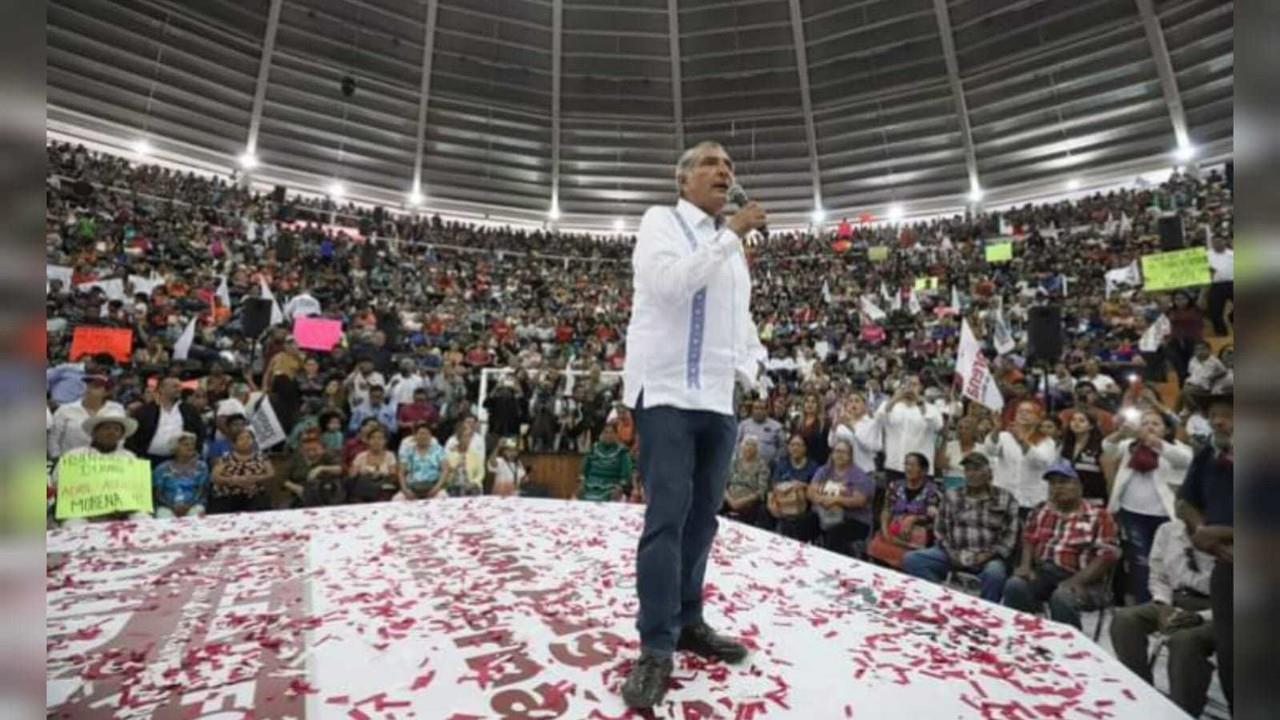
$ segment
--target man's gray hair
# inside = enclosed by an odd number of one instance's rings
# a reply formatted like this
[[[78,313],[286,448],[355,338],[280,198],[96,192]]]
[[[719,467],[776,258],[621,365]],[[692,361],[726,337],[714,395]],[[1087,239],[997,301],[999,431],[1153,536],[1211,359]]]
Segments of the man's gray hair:
[[[711,149],[725,149],[718,141],[707,140],[698,143],[685,150],[681,155],[676,166],[675,176],[678,195],[686,177],[692,170],[698,157],[705,151]]]

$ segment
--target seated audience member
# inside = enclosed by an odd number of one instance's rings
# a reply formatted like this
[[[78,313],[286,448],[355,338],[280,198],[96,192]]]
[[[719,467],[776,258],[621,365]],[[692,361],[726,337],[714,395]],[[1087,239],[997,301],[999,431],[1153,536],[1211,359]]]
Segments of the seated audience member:
[[[300,438],[298,450],[292,454],[283,486],[295,497],[294,503],[309,507],[339,504],[346,501],[346,483],[343,468],[336,454],[325,447],[319,432],[308,432]]]
[[[763,526],[768,516],[765,507],[765,499],[769,489],[770,469],[759,452],[759,441],[755,436],[746,435],[740,441],[731,466],[724,495],[723,513],[728,517],[758,527]]]
[[[90,443],[86,446],[75,447],[66,451],[59,460],[53,471],[51,480],[55,501],[58,488],[59,469],[68,458],[80,455],[103,455],[120,456],[132,458],[137,456],[123,446],[123,442],[131,436],[137,429],[136,421],[122,413],[108,412],[100,412],[84,419],[81,424],[81,431],[90,438]],[[99,521],[126,519],[141,519],[147,517],[144,512],[116,513],[108,515],[96,516],[92,520]],[[65,521],[64,525],[80,525],[90,521],[84,518],[72,518]]]
[[[449,497],[473,496],[483,494],[483,486],[486,470],[485,466],[484,441],[476,431],[476,422],[474,416],[467,416],[457,424],[454,433],[446,444],[443,471],[446,477],[445,487]]]
[[[787,442],[785,454],[774,462],[771,473],[771,488],[767,497],[767,509],[776,522],[777,533],[807,543],[816,536],[818,530],[815,516],[808,511],[808,486],[819,468],[807,455],[807,444],[802,436],[793,434]]]
[[[983,438],[978,432],[978,421],[975,417],[967,416],[959,419],[955,424],[955,438],[948,441],[942,449],[935,475],[943,485],[944,491],[966,486],[966,474],[964,470],[962,460],[983,447]]]
[[[1091,382],[1081,380],[1076,383],[1074,391],[1074,405],[1059,412],[1059,421],[1065,425],[1070,422],[1070,416],[1076,412],[1083,412],[1088,416],[1104,435],[1114,431],[1115,427],[1115,416],[1104,404],[1100,395]]]
[[[343,465],[349,470],[356,457],[368,447],[367,440],[368,435],[374,430],[383,427],[375,418],[367,418],[360,425],[356,433],[351,437],[345,440],[342,447],[342,456]]]
[[[1193,459],[1179,493],[1176,509],[1181,520],[1185,523],[1195,549],[1213,556],[1214,561],[1210,576],[1209,592],[1212,612],[1219,679],[1229,705],[1233,706],[1234,699],[1233,620],[1234,496],[1233,395],[1216,395],[1206,400],[1212,435],[1210,445],[1199,451]]]
[[[885,469],[890,478],[900,479],[906,472],[906,458],[908,454],[915,453],[926,458],[932,457],[937,447],[936,439],[944,424],[944,418],[938,407],[927,402],[923,395],[922,383],[918,375],[909,375],[902,379],[891,398],[876,411],[876,418],[884,430]]]
[[[875,534],[868,549],[868,555],[891,567],[900,568],[906,552],[927,547],[933,544],[933,526],[941,500],[941,493],[936,484],[928,477],[929,461],[924,455],[911,451],[903,461],[904,477],[891,480],[886,491],[884,507],[881,513],[879,532]]]
[[[183,432],[176,441],[173,457],[154,469],[152,475],[155,514],[156,518],[167,518],[205,515],[210,486],[210,471],[207,463],[197,455],[197,437],[192,433]]]
[[[232,439],[242,430],[249,425],[245,415],[237,413],[222,416],[221,420],[225,429],[225,434],[218,436],[206,446],[205,458],[208,464],[212,465],[232,451]]]
[[[871,534],[872,520],[871,504],[875,493],[875,482],[854,463],[854,443],[841,437],[831,446],[829,461],[817,470],[808,486],[808,498],[822,534],[823,544],[828,550],[850,556],[861,554],[865,549],[865,543]]]
[[[528,477],[528,472],[520,461],[518,444],[515,438],[509,437],[500,440],[494,455],[487,464],[488,471],[492,474],[493,482],[491,494],[502,497],[516,496]]]
[[[387,400],[385,388],[379,384],[369,386],[368,393],[368,398],[354,408],[349,423],[349,429],[354,430],[360,427],[365,420],[370,419],[376,420],[390,433],[395,434],[397,426],[396,407]]]
[[[435,498],[444,491],[442,468],[445,456],[444,448],[435,438],[430,425],[423,422],[414,427],[413,434],[402,443],[399,451],[400,491],[393,499],[401,501]]]
[[[769,416],[767,400],[757,399],[751,403],[751,413],[749,417],[740,421],[736,438],[739,445],[744,437],[751,436],[756,438],[758,442],[758,450],[762,458],[767,464],[774,462],[780,453],[783,440],[786,436],[784,428],[779,421]]]
[[[836,421],[829,434],[828,442],[833,448],[837,439],[843,438],[853,442],[854,450],[854,463],[865,473],[870,474],[876,471],[876,457],[883,445],[881,428],[875,417],[869,412],[866,400],[862,394],[852,392],[839,405]]]
[[[1148,557],[1157,528],[1176,515],[1175,505],[1177,489],[1182,483],[1193,454],[1190,447],[1173,439],[1171,431],[1160,411],[1147,411],[1141,415],[1140,425],[1124,424],[1121,429],[1103,441],[1104,453],[1115,470],[1107,507],[1121,529],[1123,560],[1129,584],[1129,592],[1140,605],[1150,600],[1147,581]]]
[[[320,440],[326,451],[334,453],[341,459],[345,438],[342,415],[331,410],[320,413],[318,425],[320,432]]]
[[[397,412],[397,421],[402,438],[407,438],[414,433],[419,425],[425,424],[433,428],[439,417],[438,409],[428,400],[426,387],[419,386],[412,392],[411,401],[405,404],[399,405]]]
[[[463,446],[469,458],[479,461],[482,471],[487,460],[487,442],[483,434],[479,433],[479,422],[477,416],[465,412],[455,423],[445,443],[445,453],[459,452],[459,445],[464,434],[462,430],[466,431],[467,442]]]
[[[125,415],[124,407],[110,399],[110,379],[104,375],[84,375],[84,393],[80,400],[59,406],[53,414],[53,425],[48,435],[47,456],[55,460],[71,449],[89,446],[92,438],[82,429],[84,420],[101,413],[116,415]]]
[[[372,502],[390,499],[400,488],[400,477],[396,455],[388,447],[388,433],[379,425],[366,433],[365,441],[368,447],[356,456],[351,465],[350,472],[349,497],[358,502]]]
[[[1102,605],[1110,592],[1106,582],[1108,573],[1120,558],[1116,526],[1112,517],[1101,504],[1083,499],[1082,486],[1077,473],[1068,462],[1060,460],[1045,472],[1044,478],[1050,486],[1049,499],[1029,515],[1022,536],[1021,556],[1016,570],[1005,586],[1003,602],[1008,607],[1035,614],[1048,601],[1051,619],[1080,627],[1080,610]]]
[[[1018,537],[1018,506],[1011,493],[993,485],[989,459],[982,452],[970,452],[961,462],[965,476],[965,485],[945,491],[935,524],[936,546],[907,552],[903,559],[903,570],[909,574],[936,582],[943,582],[949,573],[957,570],[977,574],[980,582],[980,594],[983,599],[996,603],[1000,601]]]
[[[634,466],[629,449],[617,440],[616,423],[606,423],[602,431],[600,438],[583,458],[579,478],[578,499],[590,501],[619,501],[624,500],[630,488]]]
[[[197,409],[181,399],[181,384],[177,377],[166,377],[158,383],[154,401],[146,402],[133,413],[138,422],[138,430],[128,441],[129,447],[136,455],[149,459],[154,467],[172,456],[174,443],[181,432],[190,432],[196,435],[198,447],[204,439],[204,426]]]
[[[275,476],[274,468],[268,459],[256,449],[253,431],[247,427],[243,427],[231,438],[232,447],[230,452],[215,462],[212,473],[212,486],[207,510],[209,514],[216,514],[268,510],[271,506],[267,485]]]
[[[1116,609],[1110,628],[1110,636],[1117,658],[1138,676],[1152,683],[1152,668],[1148,656],[1148,637],[1158,632],[1166,638],[1168,650],[1168,685],[1170,698],[1193,718],[1199,717],[1205,706],[1213,668],[1208,658],[1214,654],[1214,635],[1209,596],[1210,576],[1214,560],[1212,556],[1194,549],[1184,523],[1175,519],[1161,525],[1156,532],[1150,556],[1149,582],[1151,602]]]

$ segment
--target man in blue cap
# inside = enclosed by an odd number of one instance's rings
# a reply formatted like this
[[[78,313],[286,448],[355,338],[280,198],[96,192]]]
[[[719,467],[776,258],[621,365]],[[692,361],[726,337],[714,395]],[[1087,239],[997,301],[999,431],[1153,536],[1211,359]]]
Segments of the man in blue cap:
[[[1049,484],[1049,499],[1031,511],[1024,528],[1020,562],[1013,576],[1005,585],[1003,602],[1006,606],[1027,612],[1038,612],[1044,603],[1049,602],[1051,619],[1081,627],[1080,609],[1102,606],[1109,589],[1104,586],[1108,572],[1120,558],[1116,522],[1099,501],[1084,499],[1081,480],[1069,461],[1060,459],[1047,469],[1043,477]]]

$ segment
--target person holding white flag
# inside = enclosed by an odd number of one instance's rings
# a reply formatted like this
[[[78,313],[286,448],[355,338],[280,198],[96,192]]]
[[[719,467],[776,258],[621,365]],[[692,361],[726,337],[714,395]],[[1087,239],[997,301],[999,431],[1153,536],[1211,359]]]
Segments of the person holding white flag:
[[[187,360],[189,355],[190,350],[194,341],[197,318],[193,317],[188,323],[183,332],[174,345],[173,356],[173,360]]]
[[[987,359],[982,353],[980,345],[966,319],[962,324],[957,357],[956,372],[960,379],[962,390],[965,396],[998,413],[1003,410],[1004,400],[991,373]]]
[[[866,324],[867,318],[873,322],[878,322],[884,320],[888,315],[877,306],[870,296],[862,297],[860,306],[861,312],[864,316],[863,323]]]

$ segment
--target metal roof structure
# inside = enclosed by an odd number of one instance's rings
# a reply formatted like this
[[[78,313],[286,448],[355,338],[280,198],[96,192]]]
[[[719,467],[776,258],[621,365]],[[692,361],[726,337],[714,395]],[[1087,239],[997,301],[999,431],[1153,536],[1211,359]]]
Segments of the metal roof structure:
[[[226,170],[249,154],[255,179],[323,193],[339,183],[348,198],[406,208],[422,195],[424,209],[539,223],[555,212],[566,227],[607,229],[620,217],[631,230],[647,205],[673,202],[673,164],[682,148],[704,138],[722,141],[737,163],[740,182],[769,208],[775,226],[806,223],[817,208],[829,218],[869,213],[882,217],[894,205],[914,214],[1060,192],[1068,180],[1088,186],[1189,160],[1230,157],[1233,131],[1233,3],[1212,0],[203,0],[51,0],[47,10],[48,126],[127,147],[143,138],[159,153]],[[347,76],[356,82],[351,98],[340,90]]]

